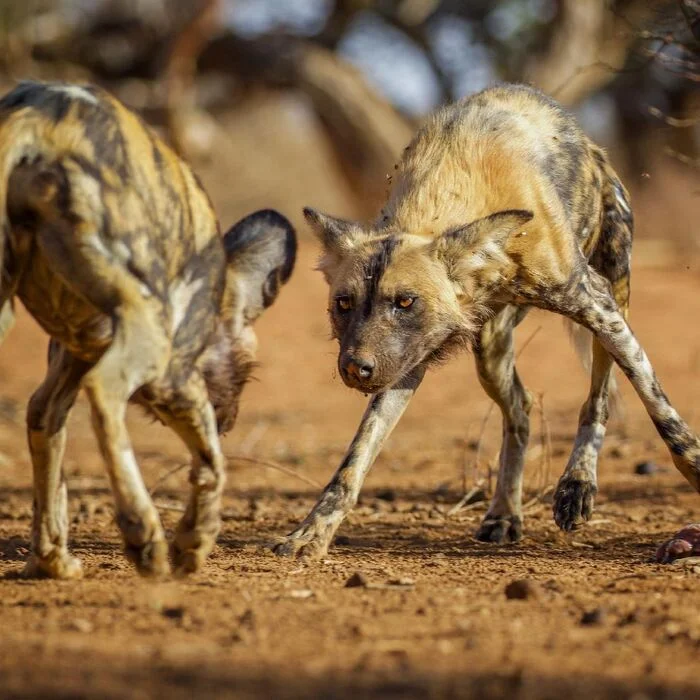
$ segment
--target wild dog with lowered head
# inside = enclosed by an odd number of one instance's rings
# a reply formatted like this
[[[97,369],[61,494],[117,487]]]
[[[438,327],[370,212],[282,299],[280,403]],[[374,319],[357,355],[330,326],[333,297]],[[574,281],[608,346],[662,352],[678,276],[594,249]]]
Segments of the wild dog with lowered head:
[[[254,360],[256,340],[251,326],[292,274],[296,251],[296,234],[286,218],[271,210],[257,212],[240,221],[222,237],[211,203],[190,169],[128,109],[100,89],[72,85],[23,83],[0,100],[0,252],[4,255],[0,305],[3,337],[9,328],[15,296],[51,337],[47,378],[29,402],[27,421],[34,476],[34,514],[31,558],[24,573],[64,578],[80,576],[82,566],[67,550],[67,492],[61,465],[66,438],[66,419],[81,387],[86,391],[92,411],[93,424],[116,499],[117,519],[128,555],[142,573],[168,573],[168,550],[162,525],[138,469],[125,424],[126,401],[138,402],[178,434],[192,453],[191,496],[172,543],[174,563],[181,571],[195,571],[213,547],[219,528],[219,506],[225,466],[218,435],[234,424],[240,394]]]
[[[456,349],[472,345],[481,384],[503,413],[503,440],[496,492],[476,537],[495,542],[517,541],[522,535],[522,470],[529,432],[530,397],[514,367],[513,330],[532,306],[559,313],[593,333],[591,389],[581,412],[574,449],[554,494],[554,518],[567,531],[590,517],[596,488],[596,466],[608,419],[608,397],[613,359],[632,382],[683,475],[700,491],[700,442],[669,403],[645,354],[627,324],[633,220],[628,195],[603,152],[581,132],[574,119],[544,94],[524,86],[505,84],[439,110],[422,126],[396,167],[391,193],[379,219],[369,226],[344,221],[307,209],[304,214],[324,246],[320,267],[330,286],[329,318],[340,345],[338,368],[346,385],[374,395],[343,462],[309,516],[275,548],[279,554],[319,556],[326,552],[335,530],[356,501],[366,473],[420,383],[427,367]]]

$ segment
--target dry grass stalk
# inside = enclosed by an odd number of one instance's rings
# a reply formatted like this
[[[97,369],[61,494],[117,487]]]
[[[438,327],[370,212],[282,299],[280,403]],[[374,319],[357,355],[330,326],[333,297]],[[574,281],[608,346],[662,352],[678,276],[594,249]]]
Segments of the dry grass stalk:
[[[231,462],[235,461],[251,463],[281,472],[289,476],[296,478],[317,489],[322,489],[322,485],[313,479],[292,469],[286,467],[278,463],[267,460],[263,460],[237,455],[226,455],[227,460]],[[161,485],[172,476],[189,466],[188,464],[182,464],[170,470],[156,480],[156,481],[149,491],[150,495],[153,496]]]

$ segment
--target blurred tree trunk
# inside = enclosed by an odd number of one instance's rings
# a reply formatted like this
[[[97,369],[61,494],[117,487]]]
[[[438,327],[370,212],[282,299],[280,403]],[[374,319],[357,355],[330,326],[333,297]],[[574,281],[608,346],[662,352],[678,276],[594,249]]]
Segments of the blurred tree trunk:
[[[177,148],[190,157],[202,156],[201,144],[191,138],[194,122],[201,122],[202,115],[193,109],[192,92],[197,68],[233,74],[242,84],[256,87],[296,89],[307,97],[327,135],[338,162],[357,198],[359,211],[366,216],[375,215],[382,201],[388,175],[413,134],[413,125],[371,87],[359,71],[328,49],[306,41],[283,35],[247,40],[225,33],[213,39],[221,0],[203,0],[198,11],[173,40],[165,75],[168,132]]]
[[[524,67],[523,79],[535,85],[564,104],[571,105],[578,103],[613,80],[625,66],[629,52],[634,43],[639,40],[641,31],[658,10],[669,3],[664,0],[630,0],[616,3],[614,11],[607,0],[561,0],[559,17],[548,46]]]
[[[325,49],[307,45],[301,51],[296,65],[297,86],[309,97],[320,120],[325,128],[339,163],[359,201],[360,208],[365,215],[375,215],[384,197],[384,191],[394,164],[412,137],[414,127],[369,86],[359,71]]]
[[[172,41],[164,71],[166,123],[166,130],[173,146],[181,154],[193,156],[202,156],[206,154],[210,146],[213,129],[210,121],[208,129],[206,117],[197,106],[195,94],[195,83],[198,59],[204,48],[220,25],[222,6],[222,0],[200,0],[199,7],[192,17],[176,35]],[[195,123],[203,124],[204,133],[195,127]]]

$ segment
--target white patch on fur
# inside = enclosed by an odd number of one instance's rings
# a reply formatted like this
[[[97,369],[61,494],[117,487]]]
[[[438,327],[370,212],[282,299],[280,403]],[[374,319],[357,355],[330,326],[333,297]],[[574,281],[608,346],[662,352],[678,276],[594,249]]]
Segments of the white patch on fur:
[[[118,469],[118,475],[122,483],[122,489],[125,496],[130,502],[119,504],[129,511],[139,513],[145,513],[154,510],[149,495],[143,481],[142,475],[134,454],[131,449],[126,448],[121,450]]]
[[[90,245],[93,248],[100,254],[106,258],[110,260],[113,256],[111,252],[104,243],[101,238],[98,234],[94,234],[87,239],[87,241]]]
[[[195,295],[202,287],[203,283],[203,279],[197,279],[192,281],[180,280],[171,286],[169,295],[170,297],[172,317],[171,318],[171,333],[174,334],[182,322],[186,314],[192,299]]]
[[[581,478],[581,471],[587,472],[591,482],[596,484],[596,468],[598,456],[602,446],[606,431],[606,427],[599,423],[588,425],[580,426],[576,436],[575,444],[572,453],[565,470],[565,475],[571,475],[576,472],[576,478]]]
[[[617,185],[615,188],[616,199],[618,204],[627,214],[631,214],[631,210],[622,190]]]
[[[99,102],[96,96],[91,93],[86,89],[80,86],[74,85],[53,85],[48,88],[54,92],[60,92],[69,96],[73,99],[85,101],[97,105]]]

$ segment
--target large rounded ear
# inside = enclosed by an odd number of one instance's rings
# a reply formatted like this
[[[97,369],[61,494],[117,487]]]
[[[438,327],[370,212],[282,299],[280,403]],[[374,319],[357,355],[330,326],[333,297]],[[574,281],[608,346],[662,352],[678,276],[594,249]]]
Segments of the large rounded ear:
[[[296,259],[297,245],[296,233],[290,222],[278,212],[269,209],[255,212],[244,218],[230,228],[224,237],[224,241],[229,271],[228,278],[233,277],[236,288],[237,306],[248,323],[253,321],[268,307],[275,301],[282,285],[287,282],[292,273]]]
[[[448,264],[463,264],[459,266],[476,267],[483,266],[489,260],[497,259],[503,256],[506,244],[511,235],[533,218],[533,213],[525,210],[504,210],[474,221],[464,226],[445,232],[432,243],[434,252]]]
[[[310,227],[322,244],[326,253],[332,253],[341,254],[351,249],[362,234],[361,226],[353,222],[327,215],[311,208],[305,207],[303,211],[304,216]]]

